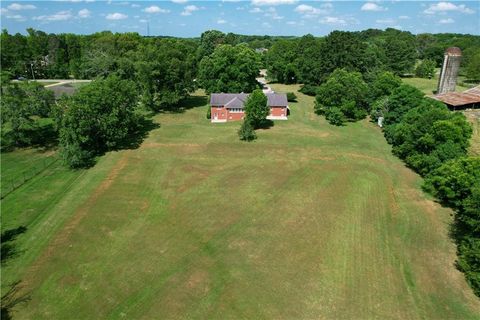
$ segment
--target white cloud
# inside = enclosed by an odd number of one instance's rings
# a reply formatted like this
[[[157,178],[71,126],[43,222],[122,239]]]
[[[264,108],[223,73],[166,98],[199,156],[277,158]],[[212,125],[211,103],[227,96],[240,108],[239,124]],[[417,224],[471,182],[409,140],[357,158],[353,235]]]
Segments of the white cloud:
[[[475,11],[465,6],[464,4],[456,5],[450,2],[440,2],[435,4],[431,4],[425,11],[424,9],[424,13],[428,14],[432,14],[445,12],[450,11],[454,11],[462,13],[471,14]]]
[[[143,10],[144,12],[149,13],[166,13],[170,12],[169,10],[161,8],[157,6],[153,5],[153,6],[148,7]]]
[[[3,14],[1,15],[6,14],[8,13],[8,9],[4,8],[0,8],[0,14]]]
[[[201,8],[196,7],[198,6],[193,5],[189,5],[184,7],[184,11],[181,12],[181,15],[186,16],[192,15],[192,12],[197,11]]]
[[[329,10],[316,8],[312,6],[303,4],[297,6],[294,10],[296,12],[305,15],[305,17],[312,17],[316,15],[325,14],[327,14],[331,11]],[[328,4],[331,6],[322,6],[328,9],[332,8],[331,4]]]
[[[289,25],[296,25],[296,22],[294,21],[287,21],[286,23]]]
[[[23,16],[21,15],[16,14],[18,15],[7,15],[6,18],[8,19],[12,19],[18,21],[24,21],[28,20]]]
[[[378,24],[386,24],[391,25],[396,23],[396,21],[395,20],[390,18],[385,18],[387,19],[377,19],[375,22]]]
[[[145,19],[140,19],[139,22],[143,23],[147,23],[149,21]]]
[[[83,9],[78,12],[78,16],[81,18],[89,18],[91,16],[91,12],[87,9]]]
[[[131,4],[132,9],[133,8],[137,8],[142,7],[138,4]]]
[[[410,17],[405,15],[401,15],[403,16],[399,16],[398,18],[404,20],[410,19]]]
[[[329,17],[321,18],[319,22],[323,24],[336,25],[345,25],[347,24],[346,20],[345,20],[341,18],[336,17],[332,17],[328,16]]]
[[[106,17],[107,20],[120,20],[128,18],[128,15],[127,15],[120,13],[109,13],[111,14],[107,14]]]
[[[269,6],[279,5],[294,4],[298,2],[298,0],[252,0],[251,3],[255,6],[260,6],[271,5]]]
[[[63,21],[71,19],[74,17],[70,11],[61,11],[51,15],[45,15],[34,17],[33,20],[44,21],[44,22],[51,21]]]
[[[259,13],[263,12],[263,10],[257,7],[256,7],[252,9],[248,12],[255,13]]]
[[[371,2],[367,2],[361,7],[361,11],[373,11],[377,12],[381,11],[385,11],[387,10],[386,8],[379,5],[375,3]]]
[[[183,4],[187,2],[189,1],[187,0],[170,0],[174,3],[181,4]]]
[[[446,18],[448,19],[443,19],[439,20],[439,23],[442,24],[451,24],[455,22],[452,18]]]
[[[11,10],[27,10],[36,9],[36,6],[29,4],[25,4],[11,3],[7,8]]]
[[[284,18],[283,16],[279,16],[275,8],[273,7],[269,7],[264,15],[265,17],[269,17],[275,20],[280,20]]]
[[[218,20],[217,21],[218,24],[223,24],[227,23],[227,21],[223,19],[220,19]]]

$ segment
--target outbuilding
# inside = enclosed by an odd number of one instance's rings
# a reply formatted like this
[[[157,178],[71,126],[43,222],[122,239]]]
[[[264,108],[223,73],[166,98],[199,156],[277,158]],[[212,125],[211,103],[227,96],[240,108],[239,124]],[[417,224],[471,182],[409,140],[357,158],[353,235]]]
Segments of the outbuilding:
[[[435,99],[444,103],[452,110],[460,110],[480,108],[480,85],[475,87],[467,90],[463,92],[450,92],[431,96],[431,98]]]

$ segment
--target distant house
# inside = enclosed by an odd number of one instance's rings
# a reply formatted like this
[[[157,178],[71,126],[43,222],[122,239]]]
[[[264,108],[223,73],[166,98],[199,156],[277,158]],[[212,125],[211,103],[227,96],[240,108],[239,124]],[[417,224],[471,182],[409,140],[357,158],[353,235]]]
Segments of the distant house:
[[[266,48],[256,48],[255,51],[257,53],[263,54],[264,53],[268,52],[268,49]]]
[[[248,97],[248,94],[242,93],[237,94],[227,93],[212,93],[210,97],[211,115],[211,122],[213,123],[242,120],[244,117],[244,105]],[[270,114],[266,119],[275,120],[286,120],[289,113],[288,103],[286,94],[282,93],[266,93],[267,99],[267,104],[270,109]]]

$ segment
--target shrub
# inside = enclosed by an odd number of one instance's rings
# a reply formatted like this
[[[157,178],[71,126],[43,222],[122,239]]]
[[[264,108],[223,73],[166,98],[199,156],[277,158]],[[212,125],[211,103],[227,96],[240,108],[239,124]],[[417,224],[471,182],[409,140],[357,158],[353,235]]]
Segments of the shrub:
[[[207,119],[211,119],[211,106],[208,106],[207,111],[206,117]]]
[[[245,120],[244,120],[238,132],[238,133],[240,140],[247,141],[251,141],[257,139],[256,134],[253,127],[249,121]]]
[[[326,119],[330,124],[338,126],[342,126],[344,123],[345,119],[344,115],[340,109],[341,108],[334,107],[332,108],[330,108],[325,111],[325,115]]]
[[[318,88],[318,86],[311,85],[307,84],[306,84],[302,86],[299,91],[300,92],[306,95],[311,96],[315,96]]]
[[[436,63],[432,60],[428,59],[424,60],[417,66],[415,70],[415,74],[417,77],[430,79],[434,76]]]
[[[292,92],[288,92],[287,94],[287,98],[288,102],[296,102],[297,100],[297,96]]]

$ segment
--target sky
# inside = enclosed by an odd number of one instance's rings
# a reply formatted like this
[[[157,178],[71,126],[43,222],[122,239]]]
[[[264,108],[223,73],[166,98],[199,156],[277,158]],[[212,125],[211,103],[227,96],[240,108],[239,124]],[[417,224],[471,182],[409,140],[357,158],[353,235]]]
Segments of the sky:
[[[334,30],[356,31],[371,28],[383,29],[391,27],[416,33],[439,33],[448,32],[480,35],[480,0],[470,1],[339,1],[262,0],[240,1],[236,0],[210,1],[173,0],[169,1],[134,1],[68,0],[46,1],[5,1],[1,0],[1,29],[7,29],[9,33],[25,33],[29,27],[51,33],[66,33],[87,34],[107,30],[115,32],[137,32],[143,35],[158,35],[184,37],[198,37],[204,31],[213,29],[240,34],[271,35],[303,35],[309,33],[318,36],[326,35]]]

